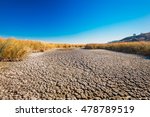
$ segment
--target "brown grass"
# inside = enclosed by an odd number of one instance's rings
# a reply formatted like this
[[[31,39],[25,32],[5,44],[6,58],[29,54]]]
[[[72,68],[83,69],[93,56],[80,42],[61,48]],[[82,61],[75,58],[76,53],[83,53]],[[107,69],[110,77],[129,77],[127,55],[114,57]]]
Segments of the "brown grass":
[[[148,56],[150,56],[150,42],[119,42],[121,43],[117,43],[101,44],[87,44],[85,47],[85,49],[105,49],[121,52],[130,53],[143,55]]]
[[[0,61],[18,61],[24,59],[29,53],[34,52],[43,52],[50,49],[55,48],[68,48],[79,47],[83,47],[83,45],[77,44],[79,45],[75,44],[55,44],[42,42],[38,41],[24,40],[17,40],[13,38],[6,39],[0,38]]]
[[[14,39],[6,39],[8,40],[4,40],[2,41],[1,39],[0,46],[0,60],[5,61],[14,61],[21,60],[30,52],[30,48],[25,45],[27,44],[25,44],[21,42],[21,43],[18,41]]]

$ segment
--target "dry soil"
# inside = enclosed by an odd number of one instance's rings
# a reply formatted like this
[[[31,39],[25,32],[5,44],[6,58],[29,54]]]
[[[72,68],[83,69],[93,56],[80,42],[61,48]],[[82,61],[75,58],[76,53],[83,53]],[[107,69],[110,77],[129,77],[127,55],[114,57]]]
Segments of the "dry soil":
[[[150,60],[138,55],[127,54],[116,52],[109,51],[105,50],[95,50],[73,49],[55,49],[50,51],[42,53],[36,53],[32,54],[26,59],[22,61],[18,62],[14,62],[4,63],[0,62],[0,99],[55,99],[150,99]]]

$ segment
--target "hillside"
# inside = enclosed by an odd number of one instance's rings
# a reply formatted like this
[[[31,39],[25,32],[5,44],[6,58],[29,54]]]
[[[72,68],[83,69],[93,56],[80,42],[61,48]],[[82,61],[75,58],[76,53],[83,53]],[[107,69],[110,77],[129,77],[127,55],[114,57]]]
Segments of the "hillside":
[[[130,36],[122,39],[118,41],[111,41],[114,42],[128,42],[141,41],[150,41],[150,32],[148,33],[142,33],[138,35],[134,34],[132,35],[134,36]]]

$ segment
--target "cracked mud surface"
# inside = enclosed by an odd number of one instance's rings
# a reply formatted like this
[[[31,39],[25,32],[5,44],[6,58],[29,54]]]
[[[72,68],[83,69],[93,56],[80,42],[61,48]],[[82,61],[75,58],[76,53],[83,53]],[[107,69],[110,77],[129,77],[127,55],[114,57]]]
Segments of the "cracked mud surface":
[[[6,65],[2,65],[0,63],[0,99],[150,99],[150,60],[136,55],[126,54],[104,50],[95,50],[73,49],[56,49],[48,52],[42,53],[35,53],[29,56],[26,60],[20,62],[2,63]]]

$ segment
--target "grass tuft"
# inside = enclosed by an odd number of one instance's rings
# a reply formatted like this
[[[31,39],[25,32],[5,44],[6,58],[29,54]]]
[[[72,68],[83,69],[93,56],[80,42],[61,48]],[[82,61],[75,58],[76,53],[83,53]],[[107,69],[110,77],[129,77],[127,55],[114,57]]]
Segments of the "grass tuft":
[[[15,39],[8,39],[6,40],[2,40],[4,41],[0,42],[0,60],[5,61],[17,61],[21,60],[26,57],[26,55],[30,52],[30,48],[28,48],[25,44],[21,43],[20,43]]]

